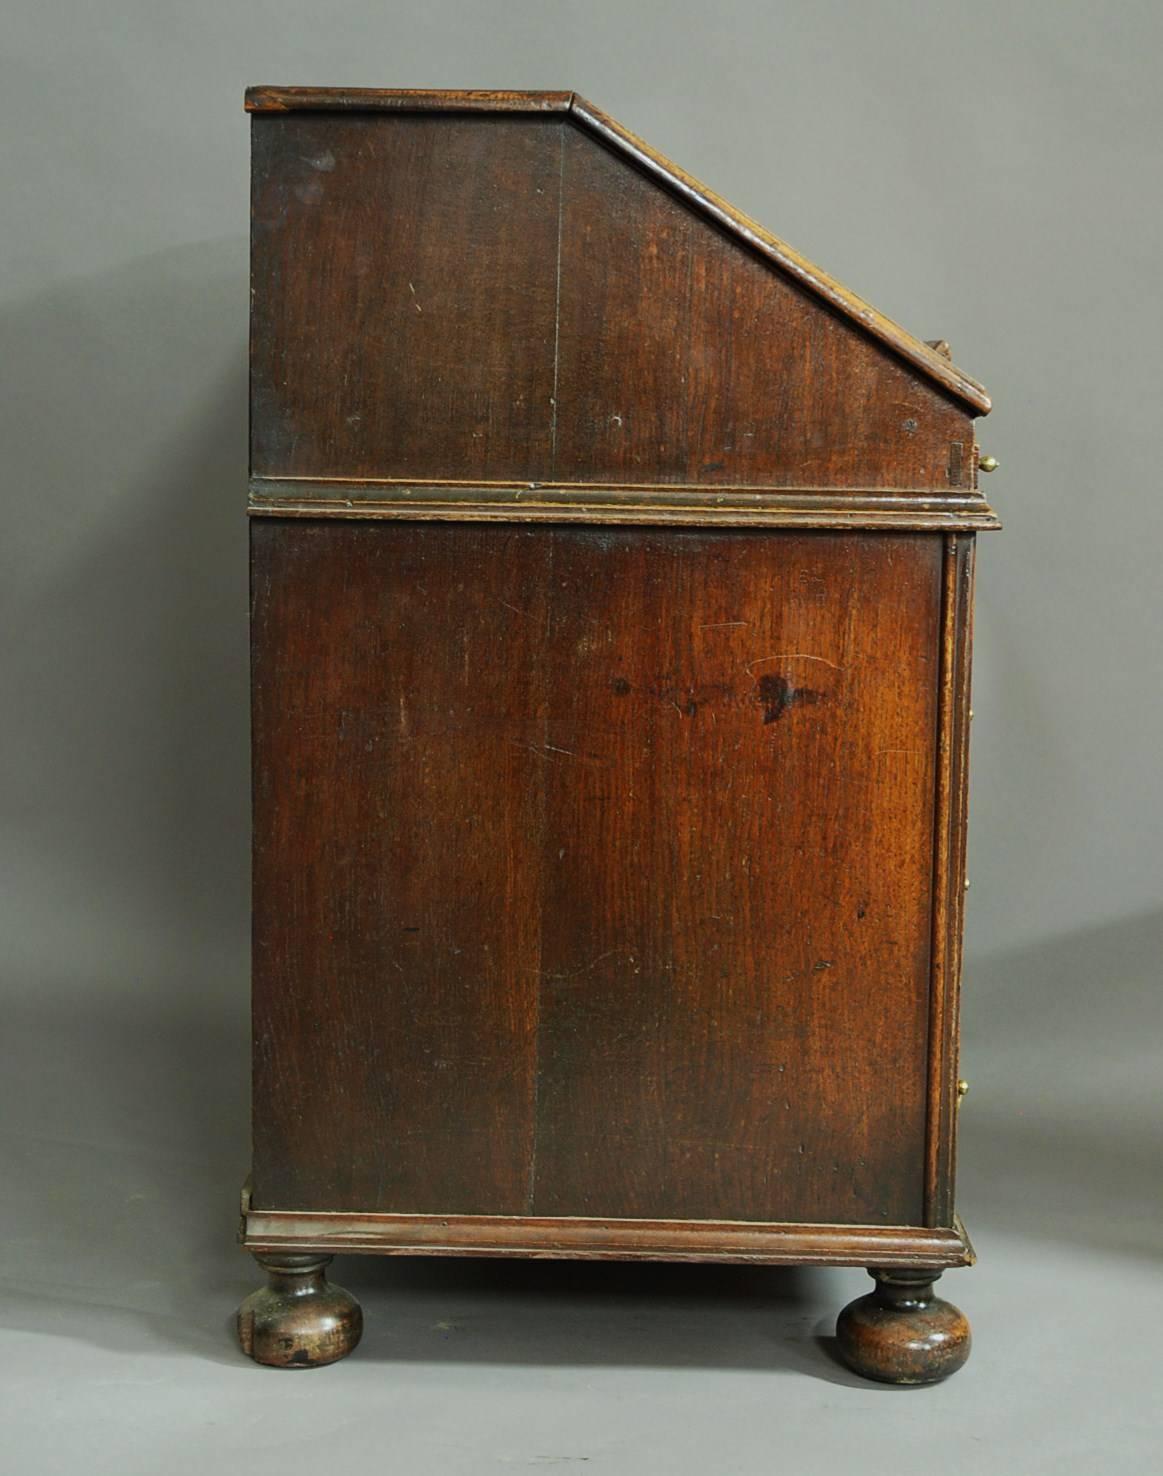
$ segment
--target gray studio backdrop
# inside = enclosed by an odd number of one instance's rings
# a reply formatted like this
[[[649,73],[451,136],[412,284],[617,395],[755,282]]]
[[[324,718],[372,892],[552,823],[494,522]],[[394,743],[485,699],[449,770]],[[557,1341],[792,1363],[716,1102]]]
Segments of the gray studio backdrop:
[[[921,337],[950,339],[957,363],[986,383],[997,407],[979,437],[1003,468],[987,485],[1007,527],[980,539],[968,942],[962,1203],[969,1221],[1078,1253],[1158,1257],[1158,962],[1160,951],[1161,502],[1157,473],[1163,376],[1160,7],[1155,0],[800,1],[706,4],[624,0],[398,4],[15,0],[4,11],[2,74],[2,678],[3,1119],[8,1326],[34,1342],[52,1320],[64,1344],[86,1304],[88,1344],[132,1358],[140,1338],[233,1367],[224,1317],[251,1275],[232,1249],[232,1204],[246,1167],[247,851],[246,415],[248,83],[576,88]]]

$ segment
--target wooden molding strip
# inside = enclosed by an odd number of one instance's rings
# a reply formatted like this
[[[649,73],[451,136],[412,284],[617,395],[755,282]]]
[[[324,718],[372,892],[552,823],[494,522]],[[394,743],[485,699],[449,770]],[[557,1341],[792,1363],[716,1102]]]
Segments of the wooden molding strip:
[[[894,322],[778,238],[589,102],[572,92],[351,89],[264,86],[246,89],[245,108],[252,113],[282,113],[298,110],[323,111],[395,111],[560,113],[683,200],[686,204],[820,298],[969,407],[974,415],[988,415],[992,401],[982,385],[958,369],[947,357]]]
[[[621,1220],[565,1218],[367,1214],[253,1209],[244,1201],[242,1244],[251,1251],[357,1252],[383,1254],[738,1262],[802,1265],[913,1266],[940,1268],[968,1265],[974,1261],[973,1250],[959,1222],[952,1228],[777,1224],[742,1222]]]
[[[571,521],[598,523],[829,528],[873,528],[967,530],[1000,528],[1000,522],[981,493],[910,490],[894,493],[865,489],[849,491],[799,489],[687,486],[633,486],[521,483],[475,484],[331,479],[257,478],[250,482],[250,513],[261,516],[408,519],[412,520]]]
[[[456,112],[567,113],[575,97],[571,91],[375,89],[290,86],[254,86],[246,89],[244,105],[247,112],[258,113],[301,111],[425,111]]]
[[[974,539],[952,536],[947,539],[943,572],[936,798],[934,824],[933,919],[930,974],[930,1016],[924,1217],[927,1224],[943,1224],[953,1205],[956,1140],[961,944],[966,883],[967,777],[973,601]]]
[[[958,541],[954,535],[945,541],[942,572],[936,771],[933,863],[926,1124],[926,1154],[923,1209],[925,1223],[932,1223],[942,1189],[940,1178],[941,1145],[944,1134],[943,1100],[946,1093],[947,1061],[943,1044],[947,1013],[947,931],[950,912],[951,860],[950,834],[952,802],[957,602]]]

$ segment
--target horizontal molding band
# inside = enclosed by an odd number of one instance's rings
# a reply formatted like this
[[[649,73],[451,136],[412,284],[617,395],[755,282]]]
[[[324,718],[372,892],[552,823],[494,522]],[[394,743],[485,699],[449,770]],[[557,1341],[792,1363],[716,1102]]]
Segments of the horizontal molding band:
[[[533,113],[568,113],[575,97],[571,91],[454,90],[408,90],[287,86],[251,86],[245,92],[245,110],[252,113],[300,111],[481,112]]]
[[[504,1256],[541,1258],[628,1259],[818,1265],[955,1267],[972,1264],[975,1255],[959,1221],[954,1228],[899,1227],[735,1222],[523,1217],[406,1215],[245,1209],[241,1243],[251,1251],[355,1252],[393,1255]]]
[[[1000,528],[1000,522],[981,492],[914,490],[899,491],[646,485],[624,487],[557,483],[475,483],[348,479],[256,478],[251,478],[249,511],[258,516],[504,521],[508,522],[569,521],[603,523],[842,528],[953,529],[974,530]]]

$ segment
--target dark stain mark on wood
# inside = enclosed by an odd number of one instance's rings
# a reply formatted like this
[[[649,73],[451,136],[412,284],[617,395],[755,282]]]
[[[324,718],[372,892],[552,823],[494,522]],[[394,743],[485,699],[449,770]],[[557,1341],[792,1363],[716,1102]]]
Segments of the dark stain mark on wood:
[[[826,700],[826,695],[814,689],[794,686],[787,678],[774,674],[766,674],[758,680],[755,697],[762,707],[764,726],[776,722],[794,705],[813,705]]]
[[[616,696],[623,697],[629,694],[632,689],[631,683],[624,677],[619,676],[613,679],[610,683],[611,689]]]

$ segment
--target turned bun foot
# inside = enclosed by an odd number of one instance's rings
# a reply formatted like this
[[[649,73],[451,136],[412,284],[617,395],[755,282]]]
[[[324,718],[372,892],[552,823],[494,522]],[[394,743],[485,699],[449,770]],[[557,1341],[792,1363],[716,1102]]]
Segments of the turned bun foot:
[[[269,1284],[246,1298],[238,1312],[238,1336],[243,1351],[260,1364],[289,1368],[322,1366],[343,1358],[357,1346],[362,1333],[362,1311],[356,1299],[344,1289],[328,1283],[324,1272],[331,1256],[268,1254],[254,1258],[269,1274]]]
[[[968,1320],[958,1308],[934,1295],[933,1284],[940,1272],[903,1270],[871,1270],[876,1290],[850,1303],[841,1313],[837,1323],[838,1350],[849,1367],[864,1377],[893,1384],[914,1385],[937,1382],[958,1370],[970,1355],[971,1338]]]

